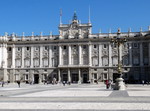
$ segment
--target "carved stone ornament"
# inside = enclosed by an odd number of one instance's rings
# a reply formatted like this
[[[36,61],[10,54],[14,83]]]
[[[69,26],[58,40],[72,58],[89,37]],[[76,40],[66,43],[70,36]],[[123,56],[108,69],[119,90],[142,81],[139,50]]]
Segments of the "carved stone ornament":
[[[83,50],[83,54],[85,54],[86,56],[87,52],[86,50],[85,50]]]
[[[62,53],[63,55],[67,55],[67,51],[65,50],[63,50]]]
[[[128,54],[128,50],[123,50],[123,55],[127,55]]]
[[[78,54],[77,48],[72,48],[72,54]]]
[[[114,56],[118,56],[118,51],[117,50],[113,50],[112,55]]]
[[[44,52],[43,55],[44,57],[48,57],[48,53],[46,52]]]
[[[134,55],[138,55],[139,54],[139,50],[134,50],[133,53]]]
[[[39,53],[37,52],[35,53],[34,54],[35,59],[37,57],[39,57]]]
[[[94,50],[92,55],[94,56],[98,56],[98,51],[96,50]]]
[[[26,58],[30,58],[30,53],[28,52],[26,52],[25,55]]]
[[[16,58],[21,58],[21,53],[16,53]]]
[[[102,53],[103,56],[107,56],[108,55],[108,51],[107,50],[103,50]]]

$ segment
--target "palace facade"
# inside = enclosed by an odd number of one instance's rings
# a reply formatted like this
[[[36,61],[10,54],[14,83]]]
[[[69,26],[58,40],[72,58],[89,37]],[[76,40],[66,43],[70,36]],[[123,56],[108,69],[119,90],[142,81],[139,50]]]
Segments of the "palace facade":
[[[114,33],[102,33],[92,34],[92,25],[90,22],[86,24],[80,23],[77,17],[75,12],[72,21],[70,24],[59,24],[59,35],[43,35],[42,33],[38,36],[33,34],[30,36],[24,36],[24,32],[22,36],[17,36],[13,33],[12,35],[5,34],[5,36],[0,36],[0,81],[7,81],[14,82],[20,80],[23,82],[27,82],[34,81],[34,83],[41,83],[46,80],[51,82],[55,77],[58,82],[66,81],[70,81],[72,83],[85,83],[89,82],[93,83],[97,81],[103,81],[107,79],[115,80],[118,76],[117,72],[118,56],[118,50],[116,46],[110,42],[112,38],[117,38],[117,31]],[[122,72],[124,80],[133,83],[137,83],[141,81],[141,80],[150,81],[150,27],[147,31],[131,32],[130,30],[127,32],[121,32],[120,37],[126,38],[127,42],[121,45],[120,54],[120,59],[122,63]]]

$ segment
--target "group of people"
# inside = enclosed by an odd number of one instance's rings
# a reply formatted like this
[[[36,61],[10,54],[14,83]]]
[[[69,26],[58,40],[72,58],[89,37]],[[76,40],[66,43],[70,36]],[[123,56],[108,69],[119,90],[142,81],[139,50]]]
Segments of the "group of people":
[[[146,81],[146,82],[143,80],[142,79],[142,83],[143,87],[145,83],[146,84],[149,85],[150,83],[149,81]]]

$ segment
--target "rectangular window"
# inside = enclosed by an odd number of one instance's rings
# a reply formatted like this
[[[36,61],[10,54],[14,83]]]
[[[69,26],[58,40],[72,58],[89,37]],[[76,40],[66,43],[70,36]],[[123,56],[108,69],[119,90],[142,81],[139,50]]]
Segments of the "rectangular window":
[[[45,46],[45,50],[48,50],[48,46]]]
[[[40,47],[35,47],[36,52],[39,48]]]
[[[28,67],[30,66],[30,60],[29,59],[25,59],[25,66]]]
[[[62,47],[65,49],[66,49],[66,46]]]
[[[134,57],[133,60],[133,64],[135,65],[139,65],[139,58],[138,57]]]
[[[86,49],[86,45],[83,45],[83,49]]]
[[[56,50],[56,46],[53,46],[53,49]]]
[[[94,79],[97,79],[97,73],[94,73]]]
[[[48,66],[48,59],[43,59],[43,65],[44,67]]]
[[[97,48],[96,44],[95,46],[94,44],[94,48]]]
[[[138,43],[133,43],[133,47],[136,48],[138,48]]]
[[[21,47],[18,47],[17,50],[20,51],[21,49]]]
[[[107,79],[107,74],[104,74],[104,79]]]
[[[102,46],[105,48],[107,48],[107,45],[105,44]]]
[[[102,60],[103,67],[104,66],[108,66],[108,58],[104,57]]]
[[[19,74],[15,74],[15,79],[16,81],[21,80],[19,78]]]
[[[16,59],[16,67],[20,67],[21,65],[21,60],[20,59]]]
[[[34,67],[38,67],[39,65],[39,59],[34,59],[33,63],[34,65]]]
[[[11,51],[12,48],[10,47],[9,46],[8,51]]]
[[[27,50],[30,50],[30,47],[26,47]]]
[[[148,48],[148,44],[146,43],[144,43],[143,46],[144,48]]]
[[[28,74],[25,75],[25,80],[28,80]]]

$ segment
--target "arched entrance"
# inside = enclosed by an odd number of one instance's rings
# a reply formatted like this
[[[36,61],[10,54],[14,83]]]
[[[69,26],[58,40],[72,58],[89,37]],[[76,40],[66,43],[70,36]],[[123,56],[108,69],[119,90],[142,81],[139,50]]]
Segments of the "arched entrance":
[[[62,81],[63,81],[67,82],[68,80],[68,75],[66,74],[61,75],[64,77],[62,77]]]
[[[71,78],[72,82],[73,83],[78,83],[79,78],[77,73],[73,73],[72,76],[72,80]]]
[[[38,84],[39,82],[39,74],[34,74],[34,84]]]
[[[88,83],[88,74],[83,74],[83,83]]]

